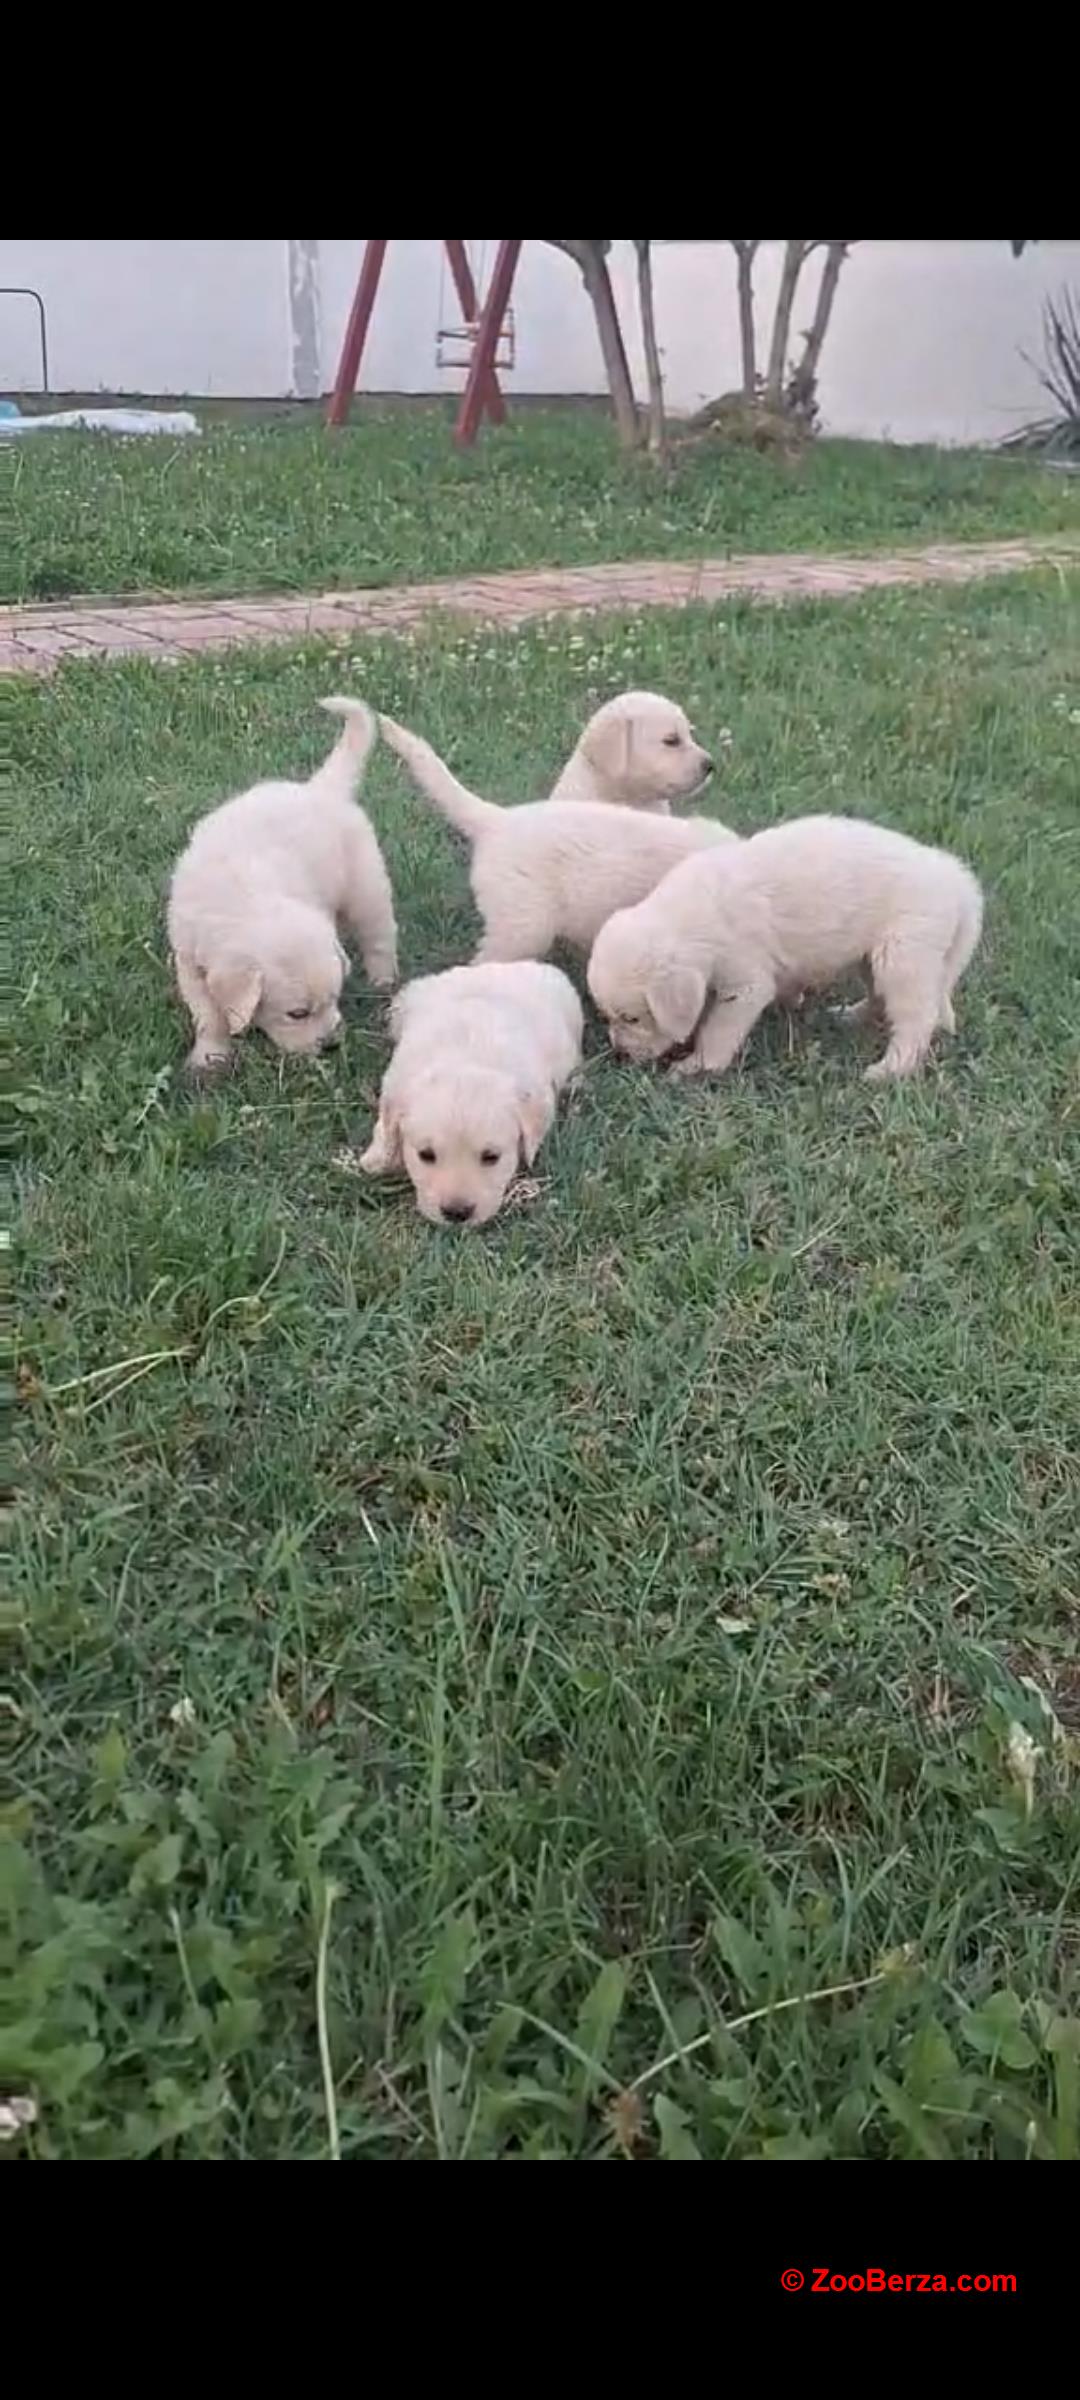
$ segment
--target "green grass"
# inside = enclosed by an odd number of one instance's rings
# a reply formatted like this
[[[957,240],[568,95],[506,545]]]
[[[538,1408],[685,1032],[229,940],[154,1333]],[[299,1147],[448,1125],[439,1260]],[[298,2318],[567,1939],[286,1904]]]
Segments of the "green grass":
[[[983,454],[824,442],[793,464],[707,445],[683,452],[670,479],[644,461],[621,461],[606,418],[591,410],[527,411],[465,456],[453,450],[445,408],[362,411],[346,431],[330,436],[319,422],[212,424],[199,441],[115,443],[100,437],[44,437],[0,458],[14,498],[0,597],[41,601],[86,592],[309,589],[374,585],[497,569],[653,556],[693,557],[735,551],[878,547],[934,540],[1080,531],[1077,485],[1033,462]]]
[[[22,815],[22,1341],[9,1994],[2,2088],[36,2095],[40,2121],[22,2140],[46,2156],[314,2157],[330,2146],[315,1987],[325,1940],[327,2054],[345,2156],[598,2156],[1076,2157],[1080,2062],[1076,933],[1080,895],[1078,587],[1055,577],[779,612],[746,610],[155,667],[76,667],[12,695]],[[540,1158],[541,1196],[476,1237],[433,1232],[398,1186],[368,1187],[333,1163],[365,1131],[385,1054],[380,1007],[357,981],[345,1054],[288,1072],[253,1038],[229,1088],[195,1098],[167,1079],[186,1046],[164,959],[160,896],[171,857],[202,806],[262,771],[312,765],[326,738],[315,695],[351,684],[443,743],[470,778],[505,795],[542,789],[595,695],[631,680],[678,693],[711,740],[732,733],[714,806],[742,828],[810,807],[849,805],[960,848],[986,879],[988,934],[959,996],[960,1032],[920,1082],[880,1094],[858,1080],[867,1049],[819,1010],[757,1029],[740,1072],[712,1091],[614,1067],[594,1027],[586,1076]],[[368,794],[397,884],[407,970],[459,957],[472,927],[463,863],[450,838],[380,755]],[[1039,1745],[1030,1815],[1007,1758],[1013,1723]]]

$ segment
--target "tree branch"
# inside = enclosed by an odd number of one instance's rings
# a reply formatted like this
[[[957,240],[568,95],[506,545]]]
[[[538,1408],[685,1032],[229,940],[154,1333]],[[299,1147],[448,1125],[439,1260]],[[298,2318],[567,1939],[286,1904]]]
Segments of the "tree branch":
[[[635,241],[634,246],[637,257],[639,298],[649,397],[648,444],[650,453],[658,459],[663,458],[666,448],[666,436],[662,369],[656,333],[650,241]]]
[[[787,393],[788,405],[797,413],[809,417],[813,414],[819,361],[832,310],[841,269],[852,243],[845,241],[826,243],[826,252],[814,315],[809,331],[805,334],[803,354],[791,375]]]
[[[639,445],[640,431],[637,404],[606,260],[610,242],[597,240],[557,240],[552,244],[572,258],[579,268],[592,304],[621,446],[631,450]]]
[[[783,400],[783,385],[792,316],[798,279],[810,245],[802,241],[788,241],[785,245],[785,254],[776,306],[765,386],[765,397],[769,407],[780,410]]]
[[[736,255],[742,371],[742,387],[745,397],[752,402],[756,396],[757,382],[756,345],[753,306],[752,268],[760,241],[733,241],[731,245]]]

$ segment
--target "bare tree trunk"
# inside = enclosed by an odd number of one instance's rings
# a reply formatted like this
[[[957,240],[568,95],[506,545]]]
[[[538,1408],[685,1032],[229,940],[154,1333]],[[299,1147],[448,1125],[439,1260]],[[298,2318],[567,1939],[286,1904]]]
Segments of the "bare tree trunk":
[[[637,241],[634,246],[637,255],[639,296],[649,398],[648,429],[648,449],[655,458],[662,460],[666,452],[666,434],[662,369],[656,334],[650,241]]]
[[[779,410],[783,404],[783,388],[792,314],[800,272],[811,244],[801,241],[788,241],[785,246],[785,254],[774,320],[765,387],[765,398],[770,407]]]
[[[579,262],[593,308],[612,399],[620,445],[627,449],[637,448],[640,440],[640,424],[629,366],[606,261],[598,243],[590,242],[580,245],[586,256]]]
[[[742,367],[742,387],[745,398],[751,402],[756,398],[757,386],[756,348],[753,303],[752,267],[759,245],[758,241],[734,241],[732,246],[736,254]]]
[[[598,241],[559,240],[552,245],[567,253],[579,267],[593,308],[613,406],[620,445],[627,449],[637,448],[641,437],[637,405],[605,256],[605,245]]]
[[[793,371],[788,388],[788,403],[796,412],[812,415],[815,400],[818,366],[831,315],[842,265],[852,243],[842,241],[828,243],[814,315],[810,329],[804,337],[803,355]]]

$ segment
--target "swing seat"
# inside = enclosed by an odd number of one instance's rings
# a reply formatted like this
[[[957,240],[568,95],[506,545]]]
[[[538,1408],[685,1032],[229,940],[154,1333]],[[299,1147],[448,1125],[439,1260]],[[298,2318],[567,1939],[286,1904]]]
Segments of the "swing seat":
[[[455,326],[439,326],[436,335],[436,368],[440,370],[453,369],[467,370],[471,363],[479,329],[478,320]],[[513,310],[508,308],[497,342],[494,363],[496,371],[512,371],[515,365],[516,339]]]

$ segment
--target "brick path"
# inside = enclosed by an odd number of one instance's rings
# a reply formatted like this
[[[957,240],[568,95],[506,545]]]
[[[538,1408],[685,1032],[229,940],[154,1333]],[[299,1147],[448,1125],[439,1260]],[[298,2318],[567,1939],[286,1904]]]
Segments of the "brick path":
[[[776,602],[808,597],[838,597],[884,586],[961,582],[1048,564],[1080,567],[1080,546],[1054,537],[975,544],[946,544],[865,556],[804,554],[738,556],[695,563],[647,562],[474,576],[463,580],[316,595],[180,600],[163,603],[123,600],[0,608],[0,672],[47,675],[64,659],[140,654],[161,660],[236,645],[297,641],[311,635],[396,633],[443,613],[510,627],[547,614],[682,606],[743,595]]]

